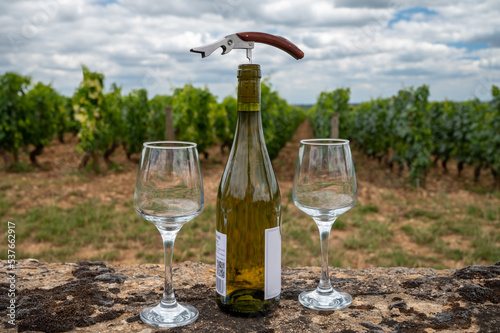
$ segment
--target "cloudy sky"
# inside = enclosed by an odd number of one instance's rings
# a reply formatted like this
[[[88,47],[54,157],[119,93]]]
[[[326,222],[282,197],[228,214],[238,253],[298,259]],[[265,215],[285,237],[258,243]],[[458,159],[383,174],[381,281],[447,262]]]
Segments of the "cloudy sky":
[[[188,83],[207,87],[220,98],[235,93],[237,64],[247,62],[244,50],[234,50],[223,57],[218,50],[206,59],[189,52],[190,48],[212,42],[229,34],[242,31],[261,31],[283,36],[297,44],[306,54],[299,62],[280,50],[258,43],[253,51],[254,63],[261,64],[264,76],[269,77],[274,87],[291,103],[303,104],[314,103],[320,92],[350,86],[352,103],[372,98],[393,96],[401,87],[429,84],[432,100],[464,100],[476,97],[488,101],[492,84],[500,86],[500,7],[498,0],[454,1],[428,0],[301,0],[151,0],[147,1],[127,0],[0,0],[0,75],[11,70],[31,77],[36,81],[49,82],[64,95],[71,95],[82,78],[81,63],[106,75],[106,87],[116,81],[126,93],[132,89],[147,88],[150,94],[170,94],[172,89]]]

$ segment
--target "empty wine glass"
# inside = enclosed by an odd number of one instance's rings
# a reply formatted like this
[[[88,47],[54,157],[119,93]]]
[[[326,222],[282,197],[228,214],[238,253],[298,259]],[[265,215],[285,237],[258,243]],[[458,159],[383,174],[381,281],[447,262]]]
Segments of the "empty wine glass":
[[[348,141],[339,139],[310,139],[301,141],[295,171],[293,193],[294,204],[304,212],[312,217],[318,226],[321,242],[321,275],[319,285],[315,290],[305,291],[299,295],[299,302],[306,307],[317,310],[335,310],[344,308],[352,304],[352,297],[347,293],[333,288],[330,281],[328,266],[328,248],[330,232],[333,225],[338,216],[346,212],[356,204],[357,198],[357,189],[354,166]]]
[[[193,306],[177,302],[174,295],[172,273],[172,258],[174,242],[177,234],[181,227],[201,213],[204,206],[204,197],[203,186],[196,144],[188,142],[167,141],[169,142],[148,142],[144,144],[138,171],[134,196],[134,208],[140,216],[154,224],[162,236],[164,251],[165,273],[164,293],[161,302],[156,306],[143,309],[140,314],[142,321],[150,325],[158,327],[174,327],[186,325],[195,321],[198,317],[198,310]]]

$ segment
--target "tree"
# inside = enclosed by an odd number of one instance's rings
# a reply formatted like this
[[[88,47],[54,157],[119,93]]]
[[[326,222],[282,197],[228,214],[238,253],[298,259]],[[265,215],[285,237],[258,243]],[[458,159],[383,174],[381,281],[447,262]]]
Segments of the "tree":
[[[153,141],[157,141],[164,140],[166,135],[166,107],[171,106],[172,102],[172,97],[165,95],[157,95],[149,101],[149,105],[150,109],[148,116],[147,134],[148,140]]]
[[[428,170],[432,164],[430,159],[430,155],[433,150],[432,134],[429,114],[428,113],[428,101],[429,91],[428,86],[424,85],[415,89],[411,88],[400,90],[396,96],[390,101],[388,112],[388,116],[391,120],[392,134],[391,144],[394,149],[394,158],[402,166],[406,164],[410,170],[410,179],[416,187],[422,186],[425,187],[425,181]]]
[[[126,133],[125,137],[127,156],[130,159],[131,154],[142,152],[142,146],[145,141],[147,141],[148,128],[147,124],[150,111],[150,107],[148,101],[147,91],[143,89],[131,91],[128,96],[125,97],[124,102],[124,108]]]
[[[78,121],[80,126],[78,134],[80,141],[76,149],[84,154],[80,167],[85,167],[89,160],[92,158],[94,162],[94,169],[99,172],[98,156],[104,153],[106,162],[110,163],[108,158],[111,153],[116,147],[123,133],[123,122],[120,105],[121,93],[121,89],[113,84],[111,93],[105,95],[103,87],[104,83],[104,75],[96,72],[91,72],[86,66],[82,66],[83,75],[83,79],[73,96],[73,107],[75,114],[75,120]]]
[[[345,136],[349,128],[349,108],[350,88],[340,88],[330,92],[322,92],[318,97],[317,102],[313,108],[311,115],[311,121],[312,123],[314,136],[318,138],[329,138],[331,134],[331,119],[334,113],[339,113],[339,132],[340,136]]]
[[[26,76],[22,76],[16,73],[8,72],[0,77],[0,152],[3,156],[7,169],[11,166],[12,161],[8,153],[12,153],[14,157],[14,161],[17,162],[19,149],[24,145],[22,129],[25,127],[25,118],[27,109],[26,100],[26,93],[32,78]]]
[[[492,86],[492,90],[493,100],[491,104],[491,112],[488,116],[487,123],[490,125],[488,126],[489,132],[488,139],[485,149],[485,155],[495,180],[496,187],[500,189],[500,119],[500,89],[496,86]]]
[[[23,141],[24,145],[32,145],[36,147],[30,154],[31,163],[35,166],[39,166],[36,157],[42,153],[44,147],[50,143],[57,131],[60,119],[65,116],[65,99],[57,93],[57,91],[50,86],[39,82],[26,94],[26,105],[25,118],[21,129],[23,136]]]
[[[181,88],[177,88],[174,92],[172,100],[172,108],[174,120],[174,126],[179,132],[177,139],[181,141],[191,141],[197,143],[198,152],[204,153],[206,159],[209,153],[205,150],[215,143],[215,130],[214,125],[215,111],[217,107],[217,102],[215,96],[211,94],[208,88],[196,88],[189,84]]]
[[[215,120],[215,127],[216,135],[217,139],[221,142],[221,153],[223,153],[224,148],[227,147],[231,150],[232,143],[234,139],[234,134],[236,129],[237,119],[237,99],[232,96],[226,96],[217,109]]]

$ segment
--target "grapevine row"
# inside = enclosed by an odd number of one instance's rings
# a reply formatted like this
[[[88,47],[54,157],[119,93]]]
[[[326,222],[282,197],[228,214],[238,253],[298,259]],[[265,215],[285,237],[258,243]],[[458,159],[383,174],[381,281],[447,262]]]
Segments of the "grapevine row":
[[[428,101],[429,91],[428,87],[424,85],[416,89],[410,88],[400,90],[397,95],[390,98],[379,98],[353,106],[348,105],[350,89],[338,89],[330,93],[322,92],[310,116],[316,137],[330,137],[330,119],[333,113],[340,114],[340,136],[349,138],[369,156],[385,161],[391,168],[396,164],[400,170],[406,167],[410,170],[410,181],[416,186],[425,186],[426,175],[431,166],[441,161],[442,166],[447,170],[447,162],[453,158],[458,162],[459,177],[465,163],[475,168],[475,180],[477,180],[482,170],[489,169],[494,177],[496,186],[500,186],[500,93],[496,85],[492,87],[493,100],[488,104],[475,99],[463,102],[444,101],[431,103]]]
[[[71,98],[64,97],[56,92],[51,86],[40,83],[33,85],[30,78],[13,73],[6,73],[0,77],[0,152],[4,157],[7,167],[11,164],[10,155],[17,161],[20,149],[29,146],[35,147],[30,156],[33,164],[37,166],[36,157],[56,135],[62,140],[64,132],[72,132],[80,138],[76,149],[82,154],[81,167],[85,167],[91,161],[103,156],[107,164],[111,164],[110,156],[118,146],[123,146],[129,158],[132,154],[140,152],[144,141],[156,141],[165,139],[165,110],[167,106],[172,106],[173,122],[176,140],[197,142],[199,152],[207,155],[207,149],[219,141],[223,148],[231,145],[236,125],[237,103],[235,97],[229,96],[219,103],[214,95],[206,88],[197,88],[189,84],[174,90],[172,96],[158,95],[149,100],[146,89],[133,90],[127,95],[123,95],[120,87],[113,83],[109,92],[104,89],[104,74],[90,71],[86,66],[82,66],[83,78]],[[303,121],[305,114],[303,110],[290,105],[274,91],[268,81],[264,80],[262,84],[262,115],[266,141],[271,159],[277,156],[280,148],[290,139],[298,125]],[[99,163],[92,163],[97,168]]]

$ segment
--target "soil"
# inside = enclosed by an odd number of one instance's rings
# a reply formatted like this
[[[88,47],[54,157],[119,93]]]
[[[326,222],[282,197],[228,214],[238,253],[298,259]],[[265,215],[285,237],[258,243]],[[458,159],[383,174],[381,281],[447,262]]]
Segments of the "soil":
[[[117,209],[127,209],[132,203],[139,155],[133,155],[130,161],[121,146],[110,156],[114,167],[108,169],[103,161],[98,161],[102,172],[97,174],[91,171],[77,171],[82,157],[75,149],[79,139],[67,133],[64,144],[54,139],[38,158],[41,167],[25,173],[6,172],[0,163],[0,189],[10,204],[5,215],[9,220],[9,213],[21,214],[36,206],[57,205],[65,209],[97,197],[102,204],[113,201],[124,205],[116,205]],[[448,163],[449,172],[444,172],[440,166],[433,167],[427,178],[426,188],[414,189],[408,181],[408,171],[404,169],[401,174],[388,168],[384,163],[367,157],[353,145],[353,154],[358,185],[358,203],[362,205],[375,205],[379,212],[370,217],[379,222],[392,222],[389,217],[396,215],[409,222],[419,224],[418,218],[404,216],[413,209],[439,210],[444,198],[451,205],[476,205],[483,206],[487,203],[500,207],[500,200],[493,187],[494,181],[492,176],[484,170],[479,183],[473,183],[473,169],[467,166],[458,179],[453,160]],[[301,139],[312,138],[312,128],[307,120],[298,127],[292,140],[280,151],[279,156],[272,162],[279,182],[283,204],[287,204],[292,189],[295,163]],[[208,158],[200,155],[205,194],[205,205],[212,205],[216,204],[217,188],[229,153],[227,148],[223,153],[218,145],[208,150]],[[398,229],[394,234],[393,241],[403,243],[406,252],[424,256],[429,255],[430,249],[409,241],[409,237]],[[336,230],[331,246],[335,246],[349,235],[349,231]],[[358,258],[352,253],[347,253],[355,267],[361,268],[365,266],[363,258]],[[48,245],[46,244],[28,244],[30,253],[35,253]],[[447,267],[462,267],[462,262],[449,260],[444,263]],[[122,262],[134,262],[133,255],[136,251],[132,250],[130,256],[119,256]],[[86,251],[95,256],[95,250],[82,248],[82,257]],[[29,157],[27,153],[20,156],[21,161],[29,162]],[[452,244],[458,242],[452,238],[446,240]],[[399,201],[402,205],[394,205],[395,201]]]

